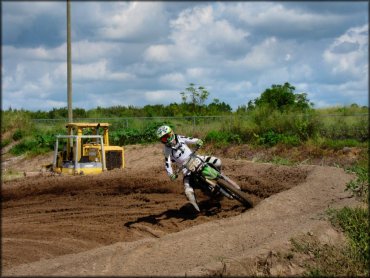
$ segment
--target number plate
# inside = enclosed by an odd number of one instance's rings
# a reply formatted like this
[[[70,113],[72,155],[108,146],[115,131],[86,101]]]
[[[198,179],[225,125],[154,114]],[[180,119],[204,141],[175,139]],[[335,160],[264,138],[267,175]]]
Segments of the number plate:
[[[192,172],[195,172],[202,163],[202,162],[199,158],[195,157],[194,158],[190,158],[192,159],[187,163],[187,167],[186,168]]]

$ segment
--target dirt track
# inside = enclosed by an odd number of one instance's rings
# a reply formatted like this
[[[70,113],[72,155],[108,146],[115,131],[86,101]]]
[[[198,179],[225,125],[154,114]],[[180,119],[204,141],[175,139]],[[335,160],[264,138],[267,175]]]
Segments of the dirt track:
[[[58,177],[34,177],[3,183],[2,194],[2,257],[3,275],[186,275],[207,275],[223,267],[227,260],[257,255],[274,246],[284,245],[291,236],[307,230],[327,226],[320,215],[330,206],[339,206],[355,202],[344,192],[345,184],[352,178],[342,170],[331,167],[306,166],[292,167],[253,163],[243,160],[223,159],[225,173],[240,184],[253,200],[256,206],[252,209],[243,208],[237,202],[224,199],[220,202],[214,202],[197,192],[201,213],[197,215],[187,202],[180,181],[170,182],[164,170],[160,145],[141,147],[130,146],[126,151],[126,168],[105,173],[98,176]],[[235,275],[246,275],[245,270],[237,271],[234,265]]]

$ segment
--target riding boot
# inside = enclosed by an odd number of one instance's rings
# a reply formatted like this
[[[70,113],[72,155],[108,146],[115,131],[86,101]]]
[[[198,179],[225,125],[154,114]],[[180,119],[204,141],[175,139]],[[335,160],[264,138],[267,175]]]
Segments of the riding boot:
[[[200,211],[200,210],[196,201],[194,191],[192,190],[186,190],[185,193],[189,201],[194,207],[199,213]]]

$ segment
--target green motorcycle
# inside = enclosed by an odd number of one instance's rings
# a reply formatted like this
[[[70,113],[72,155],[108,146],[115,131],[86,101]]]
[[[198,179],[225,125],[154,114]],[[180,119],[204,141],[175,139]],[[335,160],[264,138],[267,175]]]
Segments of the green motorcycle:
[[[189,157],[187,161],[176,171],[176,175],[185,168],[191,172],[191,183],[200,188],[204,192],[211,197],[215,196],[219,196],[221,194],[227,198],[236,200],[246,207],[252,207],[253,204],[246,195],[241,189],[239,185],[223,174],[217,169],[210,164],[203,160],[200,156],[196,155],[196,153],[199,148],[196,148]]]

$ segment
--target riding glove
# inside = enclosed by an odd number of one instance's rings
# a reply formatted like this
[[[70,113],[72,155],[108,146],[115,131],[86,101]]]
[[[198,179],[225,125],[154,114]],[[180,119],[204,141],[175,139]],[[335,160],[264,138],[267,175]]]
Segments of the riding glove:
[[[196,144],[199,148],[203,146],[203,141],[200,139],[199,138],[196,142]]]
[[[177,174],[172,174],[169,176],[172,181],[176,180],[178,176]]]

